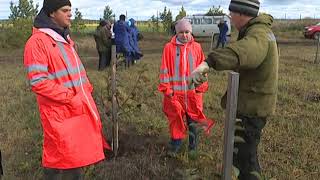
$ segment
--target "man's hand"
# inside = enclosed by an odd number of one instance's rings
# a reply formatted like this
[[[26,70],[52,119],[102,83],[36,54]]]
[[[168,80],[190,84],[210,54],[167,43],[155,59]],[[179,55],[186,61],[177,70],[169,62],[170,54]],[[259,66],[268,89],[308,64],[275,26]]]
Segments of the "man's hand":
[[[191,74],[189,85],[190,86],[192,86],[193,83],[195,86],[198,86],[207,81],[207,74],[209,71],[209,67],[208,65],[205,61],[201,63]]]

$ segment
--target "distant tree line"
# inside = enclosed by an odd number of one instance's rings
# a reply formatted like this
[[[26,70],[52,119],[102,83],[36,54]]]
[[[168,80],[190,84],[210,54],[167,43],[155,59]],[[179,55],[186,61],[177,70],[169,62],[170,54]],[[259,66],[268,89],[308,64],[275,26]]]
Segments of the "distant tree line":
[[[1,47],[22,47],[31,34],[32,30],[33,22],[34,19],[38,13],[39,4],[34,4],[34,0],[20,0],[16,5],[10,0],[10,14],[8,18],[7,25],[2,25],[1,28],[0,41],[4,43],[0,44]],[[76,32],[80,32],[85,28],[85,24],[83,21],[82,13],[76,7],[74,18],[71,29]],[[6,28],[5,30],[2,28]]]
[[[35,6],[33,0],[19,0],[18,4],[16,6],[11,0],[10,5],[10,10],[11,12],[8,18],[7,25],[2,25],[1,28],[0,38],[0,42],[2,42],[0,45],[2,47],[22,47],[30,35],[32,30],[32,26],[33,20],[37,13],[38,13],[38,9],[39,5],[37,3]],[[5,30],[2,28],[6,28]]]
[[[17,4],[14,4],[13,1],[10,1],[10,12],[9,19],[7,22],[6,30],[3,29],[4,25],[0,25],[0,40],[5,43],[0,44],[0,46],[5,47],[5,46],[12,47],[22,47],[27,39],[31,34],[33,21],[35,17],[39,11],[39,4],[34,4],[34,0],[19,0]],[[182,6],[177,16],[174,19],[170,8],[164,7],[163,11],[156,14],[156,17],[154,14],[148,21],[148,28],[155,32],[160,31],[170,33],[173,23],[178,20],[181,19],[187,15],[186,9]],[[71,28],[72,32],[82,32],[86,27],[86,22],[83,18],[82,14],[77,7],[75,10],[74,17]],[[103,19],[108,20],[112,22],[115,21],[115,15],[112,10],[110,6],[106,5],[100,20]],[[224,14],[222,9],[220,9],[220,5],[218,8],[212,6],[205,15],[219,15]]]

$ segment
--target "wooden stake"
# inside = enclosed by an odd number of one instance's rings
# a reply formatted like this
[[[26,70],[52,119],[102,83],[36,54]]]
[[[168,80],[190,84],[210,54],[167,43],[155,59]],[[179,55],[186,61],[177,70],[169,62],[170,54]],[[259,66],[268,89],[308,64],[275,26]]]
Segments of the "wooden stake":
[[[234,142],[234,135],[237,109],[238,90],[239,82],[239,73],[234,72],[230,72],[229,75],[228,85],[227,96],[227,103],[226,116],[224,130],[224,144],[223,161],[224,159],[223,166],[223,174],[222,179],[225,180],[231,180],[232,173]]]
[[[118,152],[119,145],[118,130],[119,130],[117,113],[118,111],[116,96],[116,69],[117,65],[116,50],[116,46],[114,45],[112,45],[112,71],[111,75],[112,97],[112,149],[114,153],[115,156],[117,156]]]

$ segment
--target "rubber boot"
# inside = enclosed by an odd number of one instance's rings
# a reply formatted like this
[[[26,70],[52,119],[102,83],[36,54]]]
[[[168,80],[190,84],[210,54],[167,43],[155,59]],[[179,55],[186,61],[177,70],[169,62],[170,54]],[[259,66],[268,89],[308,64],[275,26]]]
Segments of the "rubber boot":
[[[172,157],[176,157],[180,151],[182,143],[182,139],[171,139],[170,144],[169,142],[168,156]]]
[[[189,117],[187,117],[187,121],[189,132],[189,144],[188,148],[189,152],[188,153],[188,157],[193,160],[197,159],[198,155],[197,146],[198,142],[198,138],[197,127],[195,126],[196,122],[194,121]]]

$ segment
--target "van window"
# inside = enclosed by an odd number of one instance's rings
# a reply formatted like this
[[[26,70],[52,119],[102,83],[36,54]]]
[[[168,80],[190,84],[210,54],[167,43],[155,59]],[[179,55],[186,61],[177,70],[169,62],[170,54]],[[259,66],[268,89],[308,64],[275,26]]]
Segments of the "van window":
[[[200,24],[200,19],[193,18],[195,19],[191,20],[193,21],[193,24]]]
[[[215,24],[219,24],[221,19],[222,18],[214,18],[214,22]]]
[[[212,22],[213,22],[211,18],[203,18],[201,24],[212,24]]]

